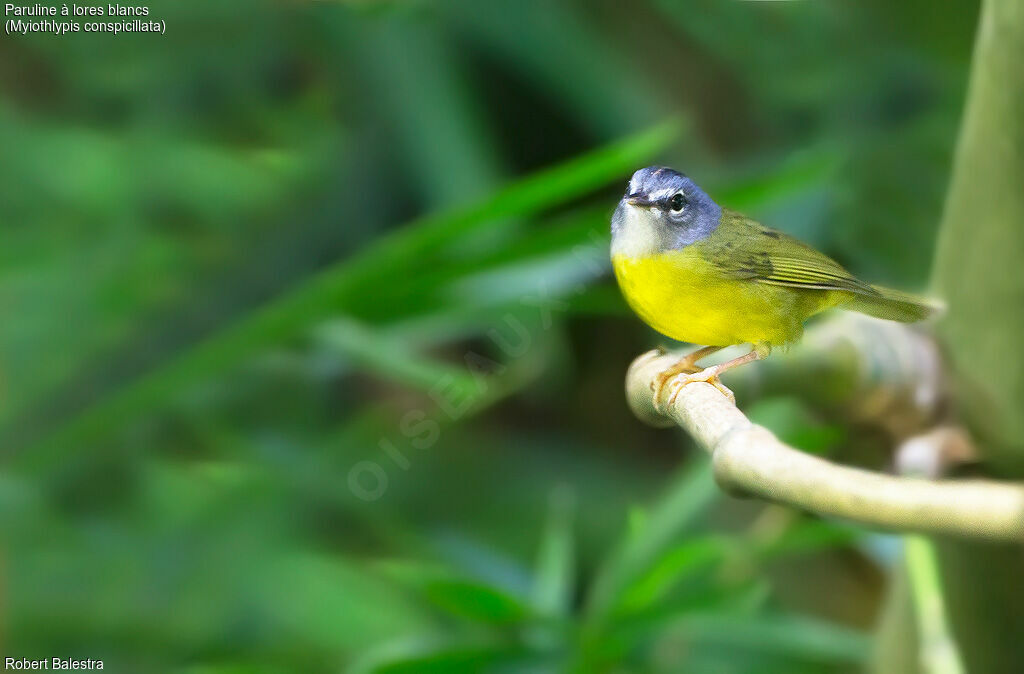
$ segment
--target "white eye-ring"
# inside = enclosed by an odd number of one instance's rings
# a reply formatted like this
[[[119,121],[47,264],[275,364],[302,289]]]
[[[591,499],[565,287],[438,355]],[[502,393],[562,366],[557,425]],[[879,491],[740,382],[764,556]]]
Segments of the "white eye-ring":
[[[669,201],[670,208],[674,211],[681,211],[684,209],[688,202],[685,196],[680,192],[672,196]]]

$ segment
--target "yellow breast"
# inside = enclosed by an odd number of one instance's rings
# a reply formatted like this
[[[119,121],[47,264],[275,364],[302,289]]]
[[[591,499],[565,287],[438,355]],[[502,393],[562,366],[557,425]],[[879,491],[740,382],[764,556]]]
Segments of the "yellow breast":
[[[806,306],[808,300],[818,306],[823,298],[811,298],[796,290],[748,281],[727,278],[700,257],[695,245],[680,250],[637,258],[620,255],[612,255],[613,267],[624,296],[633,310],[655,330],[675,340],[703,345],[726,346],[735,344],[765,342],[778,345],[794,341],[802,335],[802,320],[819,308]]]

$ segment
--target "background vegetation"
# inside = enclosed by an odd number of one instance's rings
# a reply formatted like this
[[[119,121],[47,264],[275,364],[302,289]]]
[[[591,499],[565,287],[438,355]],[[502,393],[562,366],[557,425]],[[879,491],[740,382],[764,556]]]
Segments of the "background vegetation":
[[[0,409],[3,653],[24,657],[100,657],[115,671],[581,671],[856,672],[869,657],[882,593],[897,560],[897,540],[719,494],[685,436],[640,426],[623,404],[622,377],[633,356],[662,341],[626,311],[606,267],[607,219],[631,171],[655,161],[681,168],[721,201],[808,240],[866,278],[914,290],[925,286],[962,105],[977,10],[975,3],[777,3],[581,0],[396,1],[392,2],[168,3],[151,9],[167,22],[167,36],[27,36],[0,43]],[[800,396],[747,393],[740,400],[747,414],[801,448],[876,467],[887,464],[890,440]]]

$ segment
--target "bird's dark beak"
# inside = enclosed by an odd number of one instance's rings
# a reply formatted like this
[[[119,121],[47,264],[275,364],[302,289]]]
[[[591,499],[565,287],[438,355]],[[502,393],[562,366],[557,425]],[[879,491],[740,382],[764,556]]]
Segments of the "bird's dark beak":
[[[656,202],[649,199],[642,194],[637,194],[627,195],[626,201],[629,205],[646,208],[654,206]]]

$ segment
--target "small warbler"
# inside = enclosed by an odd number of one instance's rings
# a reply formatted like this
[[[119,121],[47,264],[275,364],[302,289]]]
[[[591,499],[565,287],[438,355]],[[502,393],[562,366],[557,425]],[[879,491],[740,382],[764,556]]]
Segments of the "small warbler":
[[[734,401],[732,393],[717,378],[728,369],[769,356],[772,347],[791,344],[801,339],[804,320],[824,310],[836,306],[887,319],[910,323],[927,317],[937,309],[923,298],[862,282],[833,260],[804,243],[731,210],[719,206],[688,177],[667,167],[646,167],[635,172],[611,220],[611,258],[618,283],[629,305],[650,327],[673,339],[703,346],[660,374],[653,384],[656,408],[666,383],[674,378],[669,405],[688,382],[710,382]],[[752,344],[751,352],[719,365],[700,369],[697,362],[723,348],[742,343]]]

